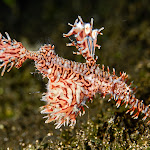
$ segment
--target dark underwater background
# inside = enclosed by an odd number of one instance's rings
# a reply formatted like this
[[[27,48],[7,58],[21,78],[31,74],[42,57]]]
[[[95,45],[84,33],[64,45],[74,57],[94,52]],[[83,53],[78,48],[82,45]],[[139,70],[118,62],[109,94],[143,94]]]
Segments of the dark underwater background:
[[[63,38],[62,34],[67,32],[72,28],[67,25],[68,21],[73,24],[75,20],[79,15],[83,18],[84,22],[90,22],[90,18],[94,17],[94,28],[100,28],[104,25],[103,36],[98,36],[98,43],[102,46],[100,50],[96,50],[96,53],[99,57],[97,63],[110,67],[110,70],[115,67],[117,76],[121,72],[125,71],[129,76],[129,82],[134,81],[132,86],[137,87],[136,97],[143,101],[147,106],[150,102],[150,0],[94,0],[71,0],[28,0],[24,1],[14,0],[0,0],[0,31],[3,35],[7,31],[12,39],[22,42],[25,47],[30,50],[38,50],[41,45],[50,43],[55,45],[55,50],[58,55],[64,58],[80,62],[84,62],[84,58],[71,54],[76,49],[73,47],[65,47],[69,41],[67,38]],[[42,93],[46,92],[46,87],[47,79],[42,79],[42,76],[34,69],[34,62],[27,60],[19,70],[14,68],[8,73],[6,72],[3,77],[0,77],[0,149],[45,149],[81,149],[85,150],[112,149],[150,149],[150,132],[149,127],[146,123],[142,121],[142,115],[135,121],[130,115],[125,113],[128,109],[123,106],[116,108],[114,101],[108,102],[108,98],[102,99],[98,94],[94,99],[93,103],[87,102],[89,109],[85,109],[87,113],[83,116],[77,118],[77,125],[73,128],[67,127],[63,127],[59,130],[55,130],[54,123],[46,124],[44,122],[43,116],[40,112],[40,107],[46,103],[40,101]]]

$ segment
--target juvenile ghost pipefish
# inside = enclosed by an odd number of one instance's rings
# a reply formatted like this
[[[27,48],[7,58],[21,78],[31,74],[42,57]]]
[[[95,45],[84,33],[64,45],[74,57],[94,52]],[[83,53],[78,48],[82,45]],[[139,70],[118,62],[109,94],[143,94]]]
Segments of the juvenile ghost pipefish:
[[[55,120],[56,129],[61,127],[63,125],[67,125],[74,126],[76,123],[76,119],[78,115],[82,115],[85,113],[84,106],[86,106],[86,100],[92,100],[96,93],[100,93],[104,99],[105,95],[110,95],[110,99],[115,99],[117,108],[121,104],[125,104],[126,108],[129,104],[129,110],[126,111],[131,114],[134,119],[137,119],[140,113],[144,114],[143,121],[150,117],[150,105],[146,106],[139,100],[135,97],[134,90],[131,85],[132,83],[128,85],[126,82],[128,75],[124,72],[117,76],[114,69],[110,72],[108,66],[106,70],[103,64],[101,68],[96,63],[98,58],[95,54],[95,49],[96,47],[100,49],[100,45],[97,44],[97,36],[102,34],[103,27],[99,29],[93,29],[93,17],[89,23],[85,23],[79,15],[73,25],[68,23],[72,28],[67,34],[63,34],[63,37],[68,37],[72,43],[68,43],[67,46],[75,46],[78,52],[73,52],[74,54],[81,55],[85,58],[86,62],[84,63],[77,62],[65,59],[56,55],[54,50],[54,46],[49,44],[43,46],[37,51],[30,51],[25,48],[21,43],[11,39],[6,32],[6,38],[0,34],[0,69],[2,68],[1,76],[3,76],[6,70],[9,72],[13,67],[20,68],[25,60],[30,59],[34,61],[36,69],[41,73],[44,78],[48,78],[47,92],[43,94],[42,101],[45,101],[46,105],[42,107],[41,113],[47,115],[43,118],[46,118],[45,124]],[[74,40],[71,39],[70,36],[74,36]],[[148,123],[150,123],[149,119]]]

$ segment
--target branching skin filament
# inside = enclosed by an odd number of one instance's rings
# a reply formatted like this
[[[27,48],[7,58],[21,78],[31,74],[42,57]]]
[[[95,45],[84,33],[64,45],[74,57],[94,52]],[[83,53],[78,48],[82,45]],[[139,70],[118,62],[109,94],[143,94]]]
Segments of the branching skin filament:
[[[128,85],[126,82],[128,75],[124,72],[117,76],[114,68],[111,74],[108,66],[105,70],[104,65],[100,68],[96,61],[98,58],[95,54],[95,49],[96,47],[100,49],[100,47],[97,43],[97,36],[102,34],[103,27],[99,29],[93,29],[93,17],[90,23],[84,23],[81,17],[79,15],[78,18],[73,25],[69,23],[72,28],[67,34],[63,34],[64,37],[69,37],[73,35],[75,40],[70,39],[71,43],[68,43],[67,46],[75,46],[79,52],[73,52],[74,54],[81,55],[85,58],[86,62],[82,63],[72,61],[62,58],[55,54],[54,46],[50,45],[51,44],[42,46],[38,51],[30,51],[25,48],[21,43],[11,39],[7,32],[6,34],[7,38],[6,38],[0,34],[0,69],[2,68],[1,76],[3,76],[6,70],[9,72],[13,67],[20,68],[22,64],[26,59],[30,59],[34,61],[36,69],[41,73],[43,77],[48,78],[47,92],[43,94],[42,101],[46,101],[46,105],[42,107],[41,114],[47,114],[44,118],[48,119],[44,123],[48,123],[55,120],[56,129],[61,127],[63,125],[67,125],[74,126],[76,123],[76,116],[85,114],[84,108],[87,100],[92,100],[96,93],[101,93],[102,96],[110,95],[110,99],[115,99],[117,108],[121,104],[125,104],[126,108],[129,104],[130,109],[128,110],[134,119],[137,119],[140,113],[140,112],[144,114],[143,121],[150,118],[150,105],[146,106],[143,103],[143,102],[137,99],[134,94],[134,90],[131,86],[132,83]],[[148,119],[148,123],[150,123],[150,121]]]

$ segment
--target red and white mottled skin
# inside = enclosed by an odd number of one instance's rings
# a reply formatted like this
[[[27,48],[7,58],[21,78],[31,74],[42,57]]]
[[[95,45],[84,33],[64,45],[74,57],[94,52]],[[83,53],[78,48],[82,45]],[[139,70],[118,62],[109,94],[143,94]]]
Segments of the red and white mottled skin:
[[[21,67],[22,63],[27,59],[35,60],[35,67],[43,76],[48,78],[47,92],[43,94],[42,100],[46,102],[46,105],[42,107],[41,113],[47,115],[43,118],[47,118],[46,123],[53,121],[57,122],[56,123],[56,128],[60,128],[64,124],[72,126],[76,124],[76,117],[85,113],[84,106],[87,100],[92,100],[96,93],[100,93],[104,97],[109,94],[116,102],[116,106],[119,107],[121,103],[125,103],[125,104],[130,106],[130,109],[126,112],[130,112],[132,115],[136,110],[136,112],[133,116],[133,118],[137,119],[141,111],[144,115],[143,120],[150,117],[150,105],[145,106],[142,101],[138,100],[135,96],[131,85],[127,85],[126,82],[128,76],[123,72],[119,77],[115,75],[115,70],[114,68],[112,74],[110,74],[108,66],[106,72],[103,65],[102,68],[99,68],[99,64],[96,64],[97,57],[94,57],[96,47],[101,48],[97,43],[97,38],[98,34],[102,35],[101,31],[104,29],[103,27],[99,29],[93,29],[93,18],[90,23],[84,23],[80,15],[73,25],[69,24],[72,28],[68,34],[63,34],[64,37],[69,37],[73,34],[75,41],[71,40],[71,43],[67,44],[67,46],[75,46],[79,52],[74,52],[74,54],[81,54],[85,59],[87,63],[81,63],[72,61],[62,58],[55,54],[54,46],[50,45],[45,45],[40,48],[39,51],[31,51],[27,50],[21,43],[11,39],[6,32],[7,39],[0,34],[0,69],[3,68],[1,75],[3,75],[5,71],[8,66],[11,67],[6,71],[9,72],[14,65],[17,68]]]

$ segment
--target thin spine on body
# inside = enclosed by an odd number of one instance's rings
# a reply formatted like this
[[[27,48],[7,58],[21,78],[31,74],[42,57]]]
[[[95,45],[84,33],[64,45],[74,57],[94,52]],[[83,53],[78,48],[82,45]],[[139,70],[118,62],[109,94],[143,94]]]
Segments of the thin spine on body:
[[[126,113],[130,112],[131,116],[135,112],[133,118],[137,119],[141,111],[144,115],[143,120],[150,117],[150,105],[146,106],[143,103],[143,102],[135,98],[134,91],[131,86],[133,84],[127,85],[126,81],[128,77],[124,72],[120,74],[119,78],[115,73],[115,68],[111,74],[108,66],[106,71],[103,64],[101,69],[98,64],[96,64],[97,57],[95,57],[95,49],[97,46],[100,50],[100,46],[97,43],[97,38],[98,34],[102,35],[101,31],[104,29],[103,27],[99,29],[93,29],[93,18],[90,23],[84,23],[80,15],[73,25],[69,23],[72,28],[67,34],[63,34],[64,37],[69,37],[73,35],[75,40],[70,39],[71,43],[67,44],[67,46],[75,46],[79,52],[72,52],[75,54],[81,54],[85,59],[87,63],[80,63],[72,61],[62,58],[55,54],[54,46],[50,45],[45,45],[40,48],[39,51],[30,51],[25,48],[21,43],[11,39],[6,32],[7,39],[0,34],[0,68],[3,68],[1,75],[3,76],[6,69],[10,67],[7,71],[8,73],[14,65],[16,68],[20,68],[25,60],[28,59],[34,60],[36,69],[45,77],[49,79],[47,86],[47,92],[43,94],[42,100],[46,102],[45,106],[41,107],[42,109],[41,113],[47,115],[43,118],[47,118],[46,123],[53,121],[57,122],[56,123],[56,128],[59,128],[63,125],[68,125],[70,122],[70,126],[76,125],[76,117],[85,113],[84,108],[88,99],[91,101],[96,93],[100,93],[104,99],[106,95],[110,94],[110,99],[114,99],[116,102],[116,106],[119,107],[123,103],[131,108]]]

